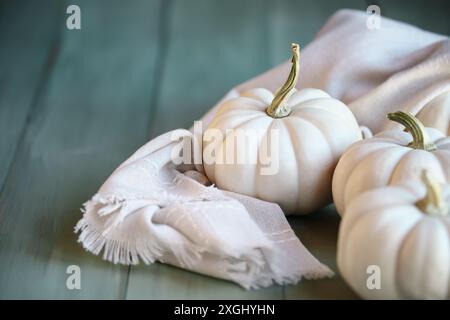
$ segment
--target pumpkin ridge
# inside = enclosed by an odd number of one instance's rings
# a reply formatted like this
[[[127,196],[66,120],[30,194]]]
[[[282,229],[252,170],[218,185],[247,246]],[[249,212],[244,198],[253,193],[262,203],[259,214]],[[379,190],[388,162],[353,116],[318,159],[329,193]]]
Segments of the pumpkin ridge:
[[[420,212],[420,215],[415,223],[411,227],[402,240],[400,247],[396,256],[396,265],[395,274],[397,275],[401,274],[401,259],[403,251],[404,251],[409,239],[413,236],[415,230],[420,227],[420,224],[424,222],[424,219],[428,219],[430,217],[424,216],[422,212]],[[397,289],[400,293],[400,295],[407,297],[409,298],[407,299],[414,299],[414,297],[413,297],[408,294],[400,281],[401,280],[399,276],[396,276],[395,280],[395,284]],[[415,205],[414,207],[419,211],[420,211]]]
[[[216,150],[220,150],[223,146],[225,141],[233,131],[238,127],[231,128],[225,128],[225,133],[223,130],[219,129],[218,128],[211,125],[211,126],[207,128],[215,128],[221,131],[224,136],[222,140],[221,138],[220,145],[218,145]],[[263,119],[266,117],[262,116],[256,116],[256,117],[249,119],[247,119],[237,126],[245,125],[246,123],[250,123],[258,119]],[[212,182],[218,184],[216,183],[217,171],[218,168],[215,162],[212,164],[213,168],[213,172],[214,178],[213,176]],[[227,131],[227,129],[232,129]],[[202,146],[205,147],[206,145]],[[207,177],[210,178],[211,180],[211,177]]]
[[[298,158],[297,156],[298,152],[296,146],[300,144],[299,140],[295,137],[294,137],[292,132],[297,128],[293,127],[292,126],[291,121],[287,117],[286,121],[282,121],[285,126],[287,130],[288,134],[291,144],[292,149],[294,154],[295,162],[297,170],[296,174],[297,178],[296,180],[297,182],[297,189],[300,190],[300,183],[301,179],[300,174],[300,170],[297,168],[300,168]],[[297,206],[300,206],[300,195],[298,195]],[[293,142],[295,141],[296,143]]]
[[[442,171],[447,181],[450,181],[450,169],[446,170],[444,168],[443,164],[446,160],[444,159],[450,159],[450,152],[448,150],[436,149],[433,154],[437,158]],[[442,152],[449,153],[448,155],[443,155]],[[448,168],[450,168],[450,160],[448,162]]]
[[[401,157],[398,162],[397,162],[393,168],[389,177],[389,179],[387,185],[392,185],[393,183],[393,178],[402,161],[403,161],[405,157],[409,155],[409,154],[418,149],[410,149],[412,150],[407,150]],[[410,148],[406,146],[405,146],[405,148]]]
[[[396,146],[404,148],[411,148],[409,147],[408,146],[408,142],[399,141],[397,138],[393,137],[383,137],[375,135],[374,138],[367,140],[368,144],[372,139],[376,139],[380,142],[382,142],[395,145]],[[409,134],[405,133],[404,132],[405,136],[409,136]]]
[[[270,118],[266,117],[265,114],[260,114],[260,115],[251,119],[249,119],[239,124],[233,128],[228,128],[233,130],[229,130],[229,131],[222,140],[220,147],[221,149],[226,139],[228,139],[230,134],[232,134],[235,130],[240,129],[245,130],[244,126],[248,126],[249,125],[253,122],[257,120],[268,121],[268,127],[270,126],[272,122]],[[217,175],[217,172],[218,166],[214,165],[214,177],[218,176]],[[265,129],[265,131],[264,135],[260,138],[263,138],[267,133],[267,129]],[[258,143],[258,147],[257,151],[259,148],[261,141]],[[258,169],[258,161],[256,162],[257,166],[256,166]],[[255,190],[255,186],[253,186],[253,190]],[[258,128],[258,130],[263,130],[260,128]],[[255,176],[258,175],[257,173]]]
[[[219,125],[216,125],[222,123],[229,124],[226,122],[230,122],[230,119],[235,117],[239,119],[239,118],[243,118],[242,115],[237,114],[233,114],[231,115],[228,113],[221,115],[214,120],[214,121],[208,128],[212,127],[218,129]],[[224,129],[233,129],[248,121],[256,119],[264,116],[265,115],[259,112],[255,112],[254,114],[246,114],[245,116],[249,118],[243,120],[241,123],[239,123],[232,128],[228,127]]]
[[[236,127],[241,125],[252,121],[260,117],[258,116],[256,116],[249,119],[245,119],[243,122],[232,128],[228,128],[228,127],[221,129],[223,128],[217,128],[219,127],[217,124],[217,123],[226,122],[225,120],[217,121],[215,121],[208,126],[208,129],[216,129],[220,130],[222,134],[226,134],[225,135],[222,140],[222,142],[232,133],[231,131],[232,129],[233,131]],[[226,120],[229,121],[229,119]],[[219,126],[222,127],[222,126],[223,125]],[[227,130],[229,129],[231,129],[231,130]]]
[[[262,114],[259,110],[253,109],[234,109],[232,110],[228,110],[225,112],[219,112],[215,115],[213,120],[209,126],[208,127],[212,126],[216,123],[218,123],[225,120],[230,117],[237,116],[238,116],[242,117],[243,115],[248,116],[252,115],[253,114],[258,114],[258,115]]]
[[[297,109],[293,109],[291,114],[290,116],[294,118],[302,118],[304,117],[304,113],[312,110],[329,114],[334,118],[334,121],[346,123],[350,123],[350,119],[337,114],[331,111],[324,108],[321,108],[312,106],[310,107]],[[354,119],[355,125],[357,125],[356,119],[355,121]]]
[[[411,233],[422,221],[423,217],[422,213],[418,210],[414,204],[405,204],[416,213],[414,216],[409,212],[401,213],[400,214],[404,215],[405,220],[416,219],[412,222],[410,222],[410,226],[404,230],[404,234],[400,237],[398,246],[397,247],[398,250],[394,256],[395,258],[394,267],[395,265],[394,278],[394,286],[395,292],[397,296],[401,296],[404,292],[404,291],[400,283],[400,277],[398,276],[400,267],[401,259],[400,260],[401,253]],[[398,208],[389,206],[383,213],[385,215],[392,213],[392,209],[396,211],[400,208]],[[388,221],[387,224],[392,224],[392,221]],[[405,208],[404,204],[401,208]]]
[[[276,119],[275,118],[271,118],[271,120],[265,131],[264,135],[263,135],[258,143],[257,150],[261,150],[261,145],[267,136],[268,132],[272,129],[272,127],[274,124]],[[258,181],[260,174],[255,174],[255,178],[253,182],[255,187],[257,198],[261,198],[261,194],[259,188],[258,189],[259,184]],[[260,173],[261,166],[260,164],[259,151],[257,155],[256,167],[256,171]]]
[[[252,98],[239,96],[225,101],[218,111],[216,115],[217,116],[235,110],[255,110],[264,112],[264,109],[261,110],[260,108],[265,108],[265,103],[256,99]],[[245,101],[240,101],[243,100]]]
[[[443,165],[441,159],[441,157],[437,155],[441,155],[441,153],[436,153],[436,151],[443,151],[441,150],[436,150],[434,154],[437,159],[437,161],[439,164],[441,170],[447,181],[449,180],[450,170],[446,170]],[[445,156],[444,158],[446,158]],[[450,157],[450,154],[449,155]]]
[[[352,228],[358,222],[360,217],[362,216],[371,214],[372,212],[376,213],[383,208],[383,209],[387,208],[391,206],[403,205],[405,204],[398,204],[392,205],[392,204],[370,207],[363,211],[359,210],[358,208],[360,205],[359,200],[360,202],[362,198],[364,201],[366,197],[373,197],[378,195],[380,189],[373,189],[359,195],[355,197],[354,201],[351,202],[345,210],[349,212],[346,215],[346,219],[342,221],[342,226],[345,226],[346,229]],[[352,208],[356,206],[356,210]],[[397,188],[392,186],[391,186],[393,188]]]
[[[333,101],[333,105],[339,106],[341,110],[334,112],[335,110],[326,107],[318,106],[318,100],[323,100],[324,104],[330,104],[332,98],[316,98],[318,99],[313,99],[301,102],[291,107],[292,111],[290,116],[301,117],[298,113],[300,113],[304,110],[308,110],[312,109],[314,110],[318,110],[330,113],[335,117],[339,118],[342,122],[343,121],[347,122],[353,120],[357,125],[357,122],[353,115],[354,114],[348,114],[344,116],[340,113],[344,113],[342,111],[349,108],[344,104],[339,101]],[[346,108],[342,108],[343,105]],[[308,104],[312,104],[311,106]]]
[[[346,202],[344,196],[346,190],[347,182],[355,166],[369,156],[374,152],[381,150],[387,147],[395,147],[390,143],[388,144],[372,138],[368,140],[361,140],[356,142],[347,149],[340,158],[336,166],[332,179],[332,189],[333,199],[337,208],[342,204]],[[368,152],[360,148],[366,146],[366,143],[371,145],[372,150]],[[337,211],[342,215],[343,215],[342,209]],[[349,160],[351,162],[351,166],[346,164]],[[336,192],[338,184],[340,192]],[[363,156],[359,154],[363,152]]]
[[[350,174],[349,174],[346,179],[348,182],[351,178],[351,175],[355,170],[360,163],[364,162],[367,158],[371,156],[375,153],[381,151],[386,151],[387,149],[392,150],[390,149],[398,148],[398,146],[386,146],[382,145],[372,150],[366,154],[362,157],[352,162],[354,165],[356,162],[356,166],[352,166],[352,170]],[[350,150],[346,151],[345,154],[346,156],[350,156]],[[356,148],[351,151],[357,152],[358,150],[359,152],[358,148]],[[355,157],[358,155],[353,155],[351,156]],[[347,184],[348,183],[344,184],[347,185]]]
[[[441,149],[450,151],[450,136],[445,136],[447,137],[442,137],[436,140],[435,143],[438,148],[438,149],[443,150]],[[448,150],[447,148],[448,145]]]
[[[343,270],[346,274],[346,278],[352,275],[347,273],[350,267],[350,273],[355,272],[356,265],[359,265],[363,261],[368,261],[368,264],[378,265],[380,268],[384,268],[378,261],[371,258],[371,251],[367,247],[370,242],[374,242],[376,238],[379,238],[380,231],[384,230],[386,226],[392,225],[394,219],[398,219],[399,215],[395,215],[388,213],[395,213],[392,211],[397,211],[403,207],[403,205],[399,205],[397,206],[389,206],[386,210],[381,213],[383,218],[384,219],[378,218],[377,224],[373,225],[373,219],[377,218],[377,216],[380,216],[380,212],[376,210],[371,210],[369,214],[360,209],[354,213],[358,215],[358,223],[353,223],[351,228],[346,228],[345,233],[347,235],[346,239],[342,241],[345,246],[344,254],[342,259],[345,263]],[[359,256],[355,258],[349,248],[351,244],[350,240],[353,241],[360,236],[362,227],[367,227],[369,224],[371,227],[370,232],[364,235],[364,237],[358,245],[359,247]],[[404,214],[400,211],[400,216]],[[344,218],[344,223],[346,223]]]
[[[303,117],[301,118],[297,117],[298,121],[303,121],[310,124],[311,125],[317,129],[317,130],[323,138],[327,145],[329,150],[332,157],[333,159],[334,157],[333,151],[331,148],[331,144],[327,137],[321,128],[317,126],[314,122],[309,119],[307,119]],[[293,120],[288,120],[291,121]]]
[[[381,211],[383,211],[389,208],[392,208],[403,207],[407,205],[411,205],[411,203],[407,201],[402,201],[401,203],[399,198],[399,202],[394,204],[391,203],[379,205],[375,207],[372,207],[367,209],[363,212],[357,211],[357,217],[351,220],[347,218],[347,221],[351,221],[346,224],[349,227],[353,227],[358,221],[361,215],[368,215],[377,214]],[[365,192],[365,194],[372,193],[370,194],[375,194],[379,193],[379,188],[375,189],[373,189]],[[389,187],[399,189],[399,187],[398,186],[394,186],[390,185],[392,186],[387,186],[388,189]],[[351,206],[351,202],[347,209],[349,210],[351,209],[350,204]],[[409,194],[410,191],[403,190],[401,191],[408,192]]]
[[[345,203],[348,196],[349,189],[348,188],[351,184],[350,182],[352,181],[356,173],[359,173],[358,169],[363,165],[365,165],[365,163],[368,159],[370,157],[378,158],[387,161],[386,158],[381,156],[380,153],[383,153],[387,151],[389,152],[393,149],[402,149],[402,147],[400,146],[394,145],[394,146],[377,149],[367,154],[361,159],[359,159],[358,163],[353,168],[350,174],[347,178],[346,182],[344,186],[344,189],[342,193],[343,197],[342,202],[344,206],[343,210],[345,213]],[[404,154],[400,155],[400,160],[403,158]],[[390,177],[389,176],[388,183],[390,179]],[[363,190],[364,191],[360,191],[360,193],[365,191]],[[386,184],[383,185],[386,186]]]
[[[233,115],[236,113],[245,113],[249,114],[254,113],[261,113],[261,110],[260,110],[256,108],[229,108],[229,109],[222,112],[218,112],[215,116],[216,117],[222,117],[228,115]]]
[[[374,145],[378,144],[381,146],[378,146],[376,150],[387,147],[397,147],[397,145],[393,145],[393,143],[389,141],[385,141],[375,138],[369,138],[371,139],[357,141],[348,147],[344,153],[345,155],[348,154],[355,152],[363,145],[365,145],[369,144]]]
[[[237,125],[233,128],[230,128],[234,130],[239,129],[243,129],[242,127],[246,126],[257,120],[270,120],[272,119],[268,119],[264,114],[260,114],[260,115],[248,120],[241,123]],[[258,130],[263,130],[260,128],[258,128]]]
[[[257,87],[259,88],[255,88],[251,89],[245,91],[240,94],[240,97],[253,99],[257,101],[262,102],[265,106],[265,108],[270,105],[272,101],[274,98],[274,93],[271,91],[265,88]],[[262,96],[267,94],[267,97]],[[260,94],[263,93],[262,95]]]
[[[393,209],[394,210],[405,207],[405,206],[410,204],[407,202],[400,202],[396,204],[389,204],[374,208],[370,208],[363,211],[359,210],[354,212],[355,217],[349,222],[348,217],[346,220],[345,226],[346,232],[342,232],[343,236],[339,236],[341,237],[346,236],[342,241],[347,243],[350,231],[354,229],[358,229],[357,226],[363,219],[369,219],[373,216],[379,215],[381,211],[385,211]],[[370,190],[373,192],[377,192],[379,190]]]
[[[294,121],[296,118],[295,122],[296,121],[302,122],[314,128],[314,130],[320,133],[316,136],[321,136],[328,148],[327,148],[329,152],[327,153],[330,155],[331,159],[334,159],[333,151],[331,149],[329,142],[327,138],[319,127],[318,127],[313,123],[305,119],[299,117],[295,117],[291,118],[290,117],[286,117],[285,121],[288,122]],[[329,184],[328,185],[330,188],[330,196],[324,204],[324,205],[331,202],[332,200],[331,192],[332,172],[330,178]],[[304,143],[300,143],[300,142],[299,143],[295,145],[300,145],[301,150],[305,150]],[[298,163],[298,159],[297,154],[299,153],[295,152],[296,163]],[[300,182],[301,180],[299,178],[299,190],[300,188]]]
[[[222,133],[225,133],[225,136],[223,137],[222,141],[225,141],[228,137],[229,135],[233,133],[233,131],[249,124],[256,120],[262,119],[266,119],[265,118],[263,115],[259,115],[248,119],[246,119],[240,123],[231,128],[229,127],[224,128],[225,130],[225,132],[224,132],[221,130]],[[223,122],[225,122],[224,120]]]
[[[446,229],[448,237],[450,238],[450,219],[441,219],[441,221],[444,225]],[[447,287],[446,300],[450,299],[450,281],[449,284]]]
[[[403,161],[408,161],[409,158],[412,157],[412,154],[417,154],[417,152],[430,152],[428,151],[417,149],[412,149],[409,147],[405,147],[410,149],[402,158],[400,162],[396,164],[393,170],[389,179],[389,184],[393,183],[393,179],[398,169],[402,167],[399,165],[403,164]],[[445,176],[446,175],[444,169],[441,164],[441,162],[437,159],[435,159],[435,161],[438,165],[443,176]],[[433,154],[434,156],[434,152],[433,150]]]
[[[328,124],[328,119],[321,119],[321,111],[313,108],[308,109],[304,109],[305,112],[300,119],[307,121],[315,126],[320,131],[327,143],[330,149],[332,155],[335,156],[335,152],[334,151],[338,152],[339,148],[335,143],[331,143],[326,130],[322,129],[322,127],[330,127],[329,122]],[[343,121],[340,123],[334,122],[333,125],[334,129],[343,127],[345,129],[351,130],[350,126]],[[344,132],[340,130],[332,130],[330,131]],[[340,157],[340,155],[336,154],[338,160]],[[320,127],[318,124],[316,123],[320,123]]]
[[[417,213],[417,217],[413,217],[408,214],[407,218],[411,219],[415,218],[416,220],[411,225],[405,233],[403,237],[401,238],[397,253],[395,255],[395,267],[394,276],[395,274],[394,283],[395,289],[397,296],[401,296],[405,294],[407,296],[405,291],[403,287],[400,282],[401,279],[398,275],[400,271],[401,267],[401,259],[400,259],[402,251],[403,251],[407,241],[410,236],[412,231],[421,223],[423,217],[421,212],[417,209],[415,205],[412,205],[410,209],[416,209]]]
[[[450,141],[446,141],[443,143],[438,145],[438,147],[440,150],[450,150],[450,146]],[[447,145],[449,148],[449,149],[447,149]],[[445,140],[447,140],[446,138]],[[443,147],[445,148],[442,148]]]

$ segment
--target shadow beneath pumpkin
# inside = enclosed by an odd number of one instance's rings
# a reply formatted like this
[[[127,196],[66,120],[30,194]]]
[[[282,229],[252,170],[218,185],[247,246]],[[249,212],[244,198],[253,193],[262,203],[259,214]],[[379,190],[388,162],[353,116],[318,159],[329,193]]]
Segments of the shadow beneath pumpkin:
[[[291,294],[297,298],[302,297],[306,299],[336,299],[337,296],[340,299],[358,299],[357,295],[351,290],[341,277],[337,269],[336,260],[337,243],[339,227],[341,219],[333,204],[326,207],[312,214],[304,216],[294,216],[288,218],[289,223],[300,240],[311,253],[323,263],[329,266],[336,274],[333,279],[311,280],[303,280],[299,286],[286,286],[286,298],[288,299]]]

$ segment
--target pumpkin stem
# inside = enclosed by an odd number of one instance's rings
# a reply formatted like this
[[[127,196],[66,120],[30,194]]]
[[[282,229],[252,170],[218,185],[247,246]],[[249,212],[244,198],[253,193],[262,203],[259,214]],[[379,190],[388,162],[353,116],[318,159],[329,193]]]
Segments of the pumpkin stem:
[[[298,44],[294,43],[292,45],[292,64],[290,72],[288,77],[286,81],[282,87],[277,91],[275,96],[270,106],[266,109],[266,113],[270,116],[274,118],[279,118],[288,116],[291,112],[290,108],[286,103],[290,96],[294,92],[293,90],[295,87],[298,79],[299,69],[300,48]]]
[[[424,126],[421,121],[409,113],[401,111],[396,112],[387,114],[388,119],[396,122],[401,124],[405,126],[405,130],[411,133],[413,140],[408,146],[412,148],[417,149],[428,151],[432,151],[437,149],[436,145],[432,142],[431,142],[429,137]]]
[[[422,180],[426,186],[427,192],[425,198],[419,200],[416,204],[421,210],[431,215],[439,215],[446,216],[449,212],[449,208],[445,203],[442,196],[442,188],[440,184],[434,179],[430,175],[425,169],[422,173]]]

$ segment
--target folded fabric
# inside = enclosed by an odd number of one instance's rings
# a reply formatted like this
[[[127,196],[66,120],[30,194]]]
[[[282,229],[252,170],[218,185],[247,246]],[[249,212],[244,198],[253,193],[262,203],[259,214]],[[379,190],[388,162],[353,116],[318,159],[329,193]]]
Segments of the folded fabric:
[[[190,131],[179,129],[164,134],[147,143],[115,170],[92,199],[85,204],[83,217],[76,226],[76,231],[80,233],[79,240],[85,248],[95,254],[103,253],[103,258],[114,263],[135,264],[141,261],[148,264],[159,261],[220,278],[231,280],[247,288],[267,287],[273,283],[284,284],[295,284],[303,277],[310,279],[331,276],[332,271],[313,257],[300,242],[290,227],[280,207],[275,204],[217,189],[213,186],[206,186],[208,181],[201,171],[195,170],[192,158],[178,166],[173,161],[175,152],[188,143],[194,152],[202,152],[194,147],[195,139]]]

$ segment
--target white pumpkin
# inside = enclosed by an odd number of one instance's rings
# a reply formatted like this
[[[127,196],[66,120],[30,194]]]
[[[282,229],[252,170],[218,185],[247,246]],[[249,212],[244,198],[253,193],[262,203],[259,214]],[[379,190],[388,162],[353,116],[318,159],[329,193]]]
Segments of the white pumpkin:
[[[368,299],[450,299],[450,185],[441,185],[426,175],[423,183],[416,180],[402,186],[388,186],[363,193],[351,201],[341,222],[338,240],[337,262],[340,272],[349,285],[362,297]]]
[[[299,46],[293,43],[292,49],[293,53],[292,67],[287,81],[275,96],[270,91],[261,88],[248,91],[237,98],[224,102],[203,137],[204,152],[203,156],[205,172],[209,179],[220,188],[274,202],[279,204],[287,214],[293,213],[302,214],[309,213],[331,202],[331,181],[333,172],[337,162],[345,149],[354,142],[361,139],[361,132],[353,115],[346,105],[318,89],[295,90],[299,66]],[[237,135],[245,132],[253,136],[253,142],[233,143]],[[261,154],[269,154],[272,168],[276,157],[279,163],[275,171],[266,170],[268,161]],[[245,154],[245,161],[223,161],[228,157],[233,158]],[[220,132],[222,139],[214,139],[213,128]],[[214,154],[213,160],[207,160],[205,154]]]
[[[438,96],[424,106],[421,110],[416,116],[425,126],[434,128],[439,130],[446,135],[450,137],[450,91]]]
[[[424,127],[418,119],[407,113],[400,111],[388,114],[388,118],[404,125],[407,131],[393,130],[382,132],[369,139],[356,143],[345,152],[339,161],[334,173],[332,185],[333,199],[338,212],[343,216],[347,203],[361,192],[391,184],[397,184],[404,180],[419,178],[422,170],[426,169],[441,182],[450,182],[450,138],[446,137],[438,130]]]

